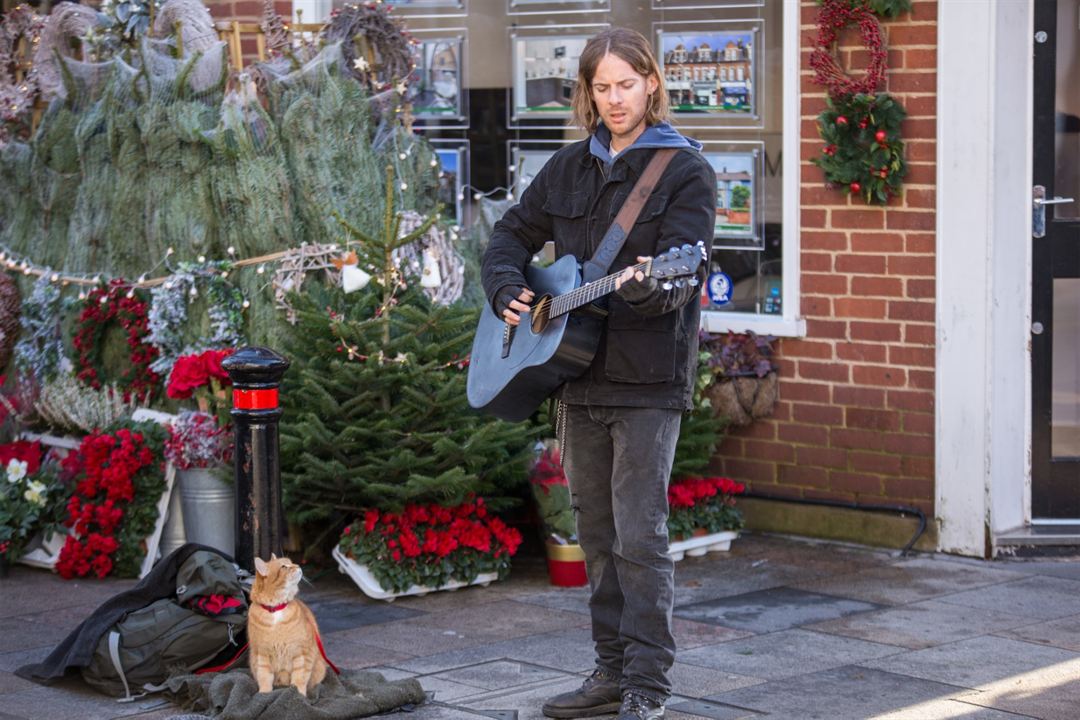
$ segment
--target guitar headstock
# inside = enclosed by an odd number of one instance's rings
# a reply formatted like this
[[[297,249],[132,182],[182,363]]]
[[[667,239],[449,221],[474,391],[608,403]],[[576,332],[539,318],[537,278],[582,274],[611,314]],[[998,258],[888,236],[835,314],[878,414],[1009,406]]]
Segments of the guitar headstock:
[[[692,285],[698,285],[696,273],[699,267],[706,259],[706,251],[704,243],[699,242],[695,245],[685,244],[680,247],[673,247],[664,253],[653,258],[650,262],[647,274],[662,281],[665,289],[670,289],[672,284],[680,286],[686,282]],[[688,280],[683,279],[689,276]]]

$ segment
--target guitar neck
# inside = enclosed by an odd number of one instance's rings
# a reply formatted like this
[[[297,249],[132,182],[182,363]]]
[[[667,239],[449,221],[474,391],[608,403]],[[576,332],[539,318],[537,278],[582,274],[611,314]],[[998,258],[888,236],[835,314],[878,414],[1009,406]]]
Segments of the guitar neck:
[[[615,291],[616,287],[616,280],[624,271],[619,271],[589,283],[584,284],[573,290],[553,298],[550,315],[552,317],[558,317],[591,303]],[[635,271],[642,271],[649,277],[651,261],[647,261],[633,266]]]

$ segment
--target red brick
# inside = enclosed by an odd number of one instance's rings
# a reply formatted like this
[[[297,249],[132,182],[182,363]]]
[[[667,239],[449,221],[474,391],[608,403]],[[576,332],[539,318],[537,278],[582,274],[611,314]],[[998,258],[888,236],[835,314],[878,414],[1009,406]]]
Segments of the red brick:
[[[822,296],[803,295],[800,304],[802,311],[802,315],[807,318],[814,317],[828,317],[832,316],[832,302],[830,298]]]
[[[934,253],[936,250],[936,238],[934,234],[930,233],[907,233],[905,240],[905,249],[907,253]]]
[[[889,301],[888,317],[892,319],[927,322],[935,322],[935,308],[934,303],[930,302],[902,301]]]
[[[871,365],[855,365],[853,369],[853,379],[856,384],[864,385],[879,386],[901,387],[906,384],[906,370],[899,368],[894,368]]]
[[[262,3],[252,0],[240,0],[234,4],[233,10],[236,19],[256,17],[261,15],[263,8]]]
[[[817,253],[803,252],[800,261],[801,270],[805,272],[830,272],[832,269],[832,255],[825,253]]]
[[[895,365],[909,365],[923,367],[933,367],[935,362],[935,348],[900,346],[891,346],[889,349],[889,358],[888,362]]]
[[[911,69],[936,69],[937,65],[937,51],[934,47],[930,49],[909,49],[905,51],[905,67]]]
[[[934,477],[935,466],[933,458],[906,456],[902,457],[902,474],[909,477],[931,479]]]
[[[906,433],[929,434],[934,432],[935,426],[935,420],[933,415],[928,413],[921,413],[905,412],[903,415],[903,431]]]
[[[781,396],[787,400],[798,402],[809,402],[828,403],[830,395],[828,385],[819,383],[811,383],[798,381],[788,378],[780,378],[779,392]]]
[[[890,275],[925,276],[934,276],[936,271],[935,258],[931,256],[896,255],[888,257],[888,271]]]
[[[722,437],[717,447],[717,454],[722,456],[737,457],[742,457],[744,454],[744,448],[743,447],[744,441],[740,438],[729,433]]]
[[[907,143],[905,148],[906,158],[909,162],[933,162],[937,160],[937,155],[936,151],[937,147],[935,142],[928,140],[914,140]],[[903,193],[906,201],[909,194],[913,190],[905,190]],[[936,192],[935,194],[934,204],[928,207],[936,207]]]
[[[909,372],[909,386],[918,389],[935,390],[935,375],[933,370],[921,370],[911,369]]]
[[[932,392],[926,391],[910,391],[890,390],[887,399],[887,407],[900,410],[908,410],[924,412],[933,412],[934,408],[934,396]]]
[[[784,356],[794,358],[813,358],[829,360],[833,358],[833,347],[831,343],[813,341],[797,339],[790,339],[784,342]]]
[[[807,337],[816,338],[845,339],[846,335],[846,323],[839,321],[831,321],[812,318],[807,318],[806,322],[807,326]]]
[[[936,181],[936,168],[934,164],[930,163],[915,163],[913,162],[908,165],[908,173],[906,178],[906,182],[913,185],[933,185]],[[913,229],[921,229],[919,228],[910,228]]]
[[[824,405],[804,404],[799,403],[793,406],[793,419],[798,422],[822,425],[831,425],[838,426],[843,424],[843,408]]]
[[[883,342],[899,341],[901,336],[901,327],[900,323],[852,321],[850,325],[850,332],[852,339],[859,340]]]
[[[824,227],[826,220],[826,210],[821,210],[809,209],[803,208],[800,212],[800,224],[804,227]]]
[[[894,411],[870,409],[853,407],[849,407],[845,409],[847,427],[853,429],[888,431],[899,431],[901,426],[901,415]]]
[[[935,116],[937,112],[937,99],[935,95],[921,95],[913,97],[906,97],[900,98],[903,104],[910,117],[929,116]],[[912,159],[910,155],[908,159]]]
[[[761,483],[755,482],[748,488],[752,491],[769,497],[781,499],[798,499],[806,496],[806,492],[801,487],[774,483]]]
[[[903,121],[901,125],[901,137],[935,138],[936,134],[936,118],[908,118]]]
[[[831,432],[830,438],[832,447],[859,450],[882,450],[884,446],[883,438],[888,434],[873,431],[852,429],[834,428]]]
[[[846,469],[848,462],[848,454],[846,450],[834,448],[812,447],[801,446],[796,449],[797,464],[801,466],[813,466]]]
[[[775,430],[776,424],[774,420],[776,412],[780,405],[778,402],[776,407],[774,407],[774,415],[769,419],[760,419],[735,431],[741,437],[745,439],[772,440],[775,439]]]
[[[901,475],[901,456],[878,453],[851,452],[850,456],[851,470],[878,473],[888,475]]]
[[[902,252],[904,245],[904,236],[896,233],[866,233],[852,232],[850,238],[852,252],[859,253],[887,253]]]
[[[847,365],[836,363],[829,363],[815,362],[804,360],[800,360],[798,364],[799,377],[804,379],[819,380],[845,383],[849,381],[849,370]]]
[[[926,211],[907,211],[891,210],[888,214],[888,221],[887,225],[890,230],[894,229],[909,230],[933,230],[935,227],[936,217],[935,213]]]
[[[904,327],[904,342],[912,344],[934,345],[936,342],[935,331],[935,327],[931,325],[913,324],[906,324]]]
[[[748,440],[745,444],[744,458],[750,459],[789,463],[794,462],[795,454],[794,447],[788,443]]]
[[[884,434],[883,439],[883,446],[886,451],[902,454],[933,457],[935,450],[934,437],[926,435],[892,434]]]
[[[847,277],[842,275],[830,274],[803,273],[801,281],[801,291],[808,294],[843,295],[847,293]]]
[[[740,481],[763,482],[774,482],[776,478],[776,464],[764,462],[757,462],[739,458],[726,458],[724,465],[725,472],[734,479]]]
[[[853,277],[851,284],[851,294],[856,296],[897,297],[903,297],[903,282],[897,278],[869,277]]]
[[[785,485],[824,487],[828,486],[828,471],[824,468],[799,465],[784,465],[779,467],[779,481]]]
[[[837,272],[864,274],[884,274],[886,270],[886,257],[882,255],[838,254],[835,261],[835,268]]]
[[[867,229],[884,229],[885,212],[881,210],[854,210],[834,209],[830,211],[832,226],[838,228]]]
[[[882,478],[874,475],[837,471],[831,471],[829,475],[829,487],[834,490],[852,492],[860,495],[881,496],[883,487]]]
[[[824,446],[828,444],[829,428],[820,426],[789,423],[778,424],[778,440],[798,444],[808,444]]]
[[[837,355],[840,360],[864,362],[886,362],[886,348],[882,345],[862,343],[842,343],[837,345]]]
[[[920,299],[925,298],[931,299],[936,297],[936,280],[932,279],[911,279],[906,282],[907,289],[906,295],[911,298],[916,298]]]
[[[886,391],[882,389],[856,386],[834,386],[832,393],[832,402],[838,405],[871,408],[885,408]]]
[[[932,190],[915,189],[911,189],[904,192],[904,202],[907,207],[918,209],[934,209],[936,206],[936,191]]]
[[[834,206],[838,204],[846,204],[845,196],[835,189],[831,189],[823,185],[816,184],[811,186],[802,186],[800,193],[801,206]],[[805,143],[803,146],[805,151]]]
[[[926,500],[932,500],[933,484],[931,480],[920,478],[884,478],[885,495],[894,498],[915,498]]]
[[[845,234],[839,232],[804,230],[801,234],[800,239],[800,243],[803,250],[813,250],[836,251],[845,250],[847,247],[847,238]]]
[[[839,298],[834,301],[835,316],[840,317],[850,317],[872,319],[881,319],[885,318],[886,305],[885,301],[847,298]]]

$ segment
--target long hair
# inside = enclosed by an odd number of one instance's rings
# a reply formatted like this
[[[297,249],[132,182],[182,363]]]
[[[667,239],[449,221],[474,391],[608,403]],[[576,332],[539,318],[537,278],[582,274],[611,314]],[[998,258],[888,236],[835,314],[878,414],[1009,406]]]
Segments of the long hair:
[[[600,119],[596,105],[591,96],[591,84],[599,64],[606,54],[612,54],[627,62],[636,73],[645,77],[654,76],[658,82],[657,90],[650,95],[645,117],[646,125],[652,125],[670,118],[669,100],[663,75],[647,39],[636,30],[616,27],[602,31],[588,41],[580,57],[577,82],[572,97],[572,114],[571,123],[585,129],[590,133],[595,132]]]

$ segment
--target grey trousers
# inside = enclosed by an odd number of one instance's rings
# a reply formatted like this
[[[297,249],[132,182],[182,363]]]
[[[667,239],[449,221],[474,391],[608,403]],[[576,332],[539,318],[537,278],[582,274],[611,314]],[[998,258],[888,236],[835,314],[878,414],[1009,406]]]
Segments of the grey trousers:
[[[598,666],[621,678],[621,690],[635,690],[662,702],[672,693],[668,673],[674,661],[675,643],[671,628],[674,588],[674,564],[668,555],[667,488],[681,422],[681,411],[666,409],[564,405],[562,421],[563,461],[577,515],[578,540],[585,554],[591,591],[590,608]]]

